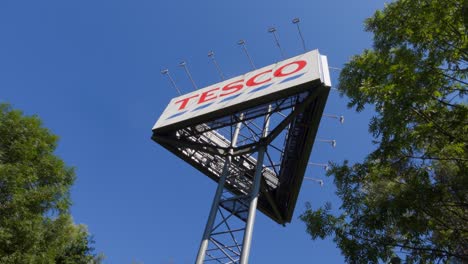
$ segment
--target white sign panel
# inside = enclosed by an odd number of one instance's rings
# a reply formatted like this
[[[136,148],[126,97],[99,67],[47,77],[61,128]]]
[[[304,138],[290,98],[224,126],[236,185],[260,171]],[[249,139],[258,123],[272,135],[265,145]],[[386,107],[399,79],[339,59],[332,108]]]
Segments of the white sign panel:
[[[331,86],[326,57],[319,54],[318,50],[314,50],[303,54],[250,72],[245,74],[195,91],[172,99],[154,126],[152,130],[173,124],[222,109],[273,94],[301,84],[316,80],[320,80],[325,86]]]

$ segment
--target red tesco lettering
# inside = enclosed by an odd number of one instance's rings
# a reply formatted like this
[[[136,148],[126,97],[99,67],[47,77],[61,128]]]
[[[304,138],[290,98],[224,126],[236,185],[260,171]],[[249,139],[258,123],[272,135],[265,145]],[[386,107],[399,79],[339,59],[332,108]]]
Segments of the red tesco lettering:
[[[226,85],[222,88],[214,88],[206,91],[200,94],[196,94],[177,101],[176,100],[175,104],[180,104],[178,110],[184,110],[192,99],[199,98],[197,105],[222,97],[236,93],[240,91],[244,88],[244,78],[230,83]],[[298,60],[281,66],[273,72],[272,70],[267,70],[257,74],[248,79],[245,83],[245,86],[250,87],[256,86],[270,82],[274,78],[282,78],[298,72],[305,68],[307,62],[303,60]],[[262,81],[258,81],[262,77],[272,73],[272,76]]]

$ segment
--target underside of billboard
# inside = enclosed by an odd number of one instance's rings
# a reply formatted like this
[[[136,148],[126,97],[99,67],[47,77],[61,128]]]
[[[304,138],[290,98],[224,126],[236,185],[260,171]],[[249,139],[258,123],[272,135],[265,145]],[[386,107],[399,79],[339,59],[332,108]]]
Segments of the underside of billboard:
[[[224,186],[235,195],[247,195],[252,187],[255,169],[257,165],[257,149],[262,146],[266,148],[265,157],[262,167],[262,177],[258,205],[258,209],[279,224],[284,224],[291,221],[297,199],[312,148],[331,85],[326,57],[315,50],[193,92],[173,99],[154,126],[152,139],[215,181],[220,179],[227,156],[232,157],[228,167],[229,173]],[[247,205],[240,202],[231,202],[227,200],[220,205],[245,221],[247,216]]]

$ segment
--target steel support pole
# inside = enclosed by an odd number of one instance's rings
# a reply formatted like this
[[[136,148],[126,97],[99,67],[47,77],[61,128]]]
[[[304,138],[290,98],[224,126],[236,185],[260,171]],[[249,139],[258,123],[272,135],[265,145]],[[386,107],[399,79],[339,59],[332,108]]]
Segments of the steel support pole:
[[[206,251],[208,247],[210,237],[214,222],[216,219],[218,208],[222,195],[226,179],[229,174],[229,169],[231,162],[232,157],[229,155],[225,158],[225,162],[222,174],[218,182],[217,189],[213,201],[202,239],[197,257],[196,264],[203,264],[206,255]],[[232,140],[232,145],[236,147],[238,136],[240,131],[241,125],[241,121],[236,126]],[[241,115],[241,119],[244,117]]]
[[[232,157],[228,156],[225,158],[225,162],[223,170],[222,175],[219,180],[216,192],[213,201],[203,236],[200,246],[196,262],[196,264],[202,264],[204,261],[206,253],[208,246],[210,236],[213,225],[216,218],[218,207],[222,194],[224,186],[225,181],[229,173],[229,167],[231,162],[231,158]]]
[[[250,195],[251,199],[249,207],[249,212],[247,220],[246,227],[243,240],[243,244],[240,261],[240,264],[248,264],[249,257],[255,219],[258,200],[260,189],[262,175],[263,165],[264,156],[266,151],[266,145],[261,145],[258,150],[257,163],[251,191]],[[263,129],[262,134],[262,138],[265,138],[268,134],[272,105],[268,105],[268,113],[265,117]]]
[[[243,240],[242,252],[240,262],[242,264],[247,264],[249,256],[254,225],[257,206],[259,192],[262,174],[264,154],[265,154],[265,146],[261,146],[258,151],[257,164],[255,173],[254,180],[251,192],[251,199],[249,207],[249,213]]]

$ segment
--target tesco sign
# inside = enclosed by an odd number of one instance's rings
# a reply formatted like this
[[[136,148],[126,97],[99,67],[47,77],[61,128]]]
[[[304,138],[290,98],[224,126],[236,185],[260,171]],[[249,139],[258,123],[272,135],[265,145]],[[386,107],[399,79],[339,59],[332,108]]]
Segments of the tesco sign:
[[[218,87],[210,89],[199,94],[192,95],[179,100],[175,101],[175,104],[179,105],[178,110],[184,110],[191,99],[198,99],[196,103],[198,105],[210,101],[217,99],[217,98],[226,96],[241,92],[242,89],[256,86],[270,82],[275,77],[286,77],[299,72],[304,69],[307,64],[306,60],[299,60],[283,65],[274,71],[271,69],[258,73],[251,77],[246,81],[242,79],[231,82],[227,84],[223,87]],[[295,65],[294,70],[285,70],[288,66]]]
[[[169,125],[232,106],[244,103],[248,101],[256,100],[283,90],[308,82],[319,79],[326,85],[331,86],[328,70],[328,67],[325,56],[319,54],[317,50],[309,52],[259,69],[245,74],[198,90],[172,99],[171,101],[153,128],[152,130]]]

